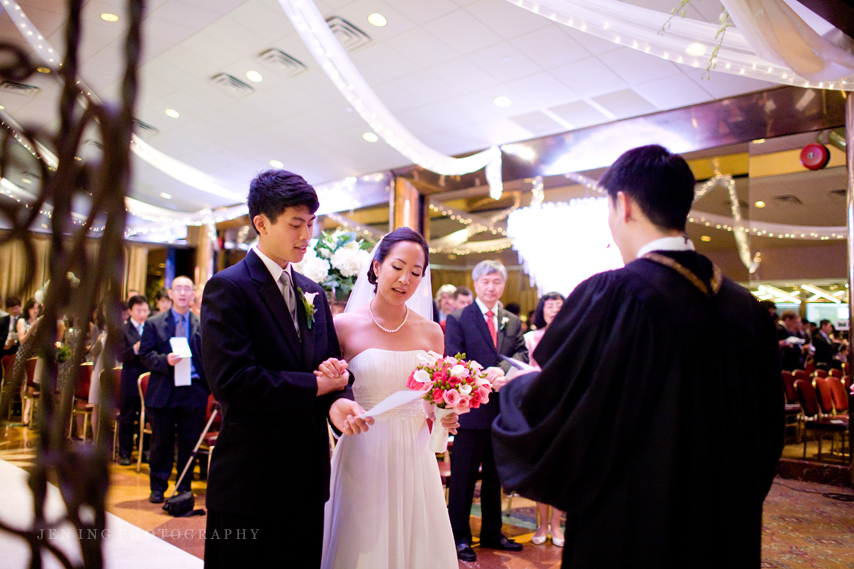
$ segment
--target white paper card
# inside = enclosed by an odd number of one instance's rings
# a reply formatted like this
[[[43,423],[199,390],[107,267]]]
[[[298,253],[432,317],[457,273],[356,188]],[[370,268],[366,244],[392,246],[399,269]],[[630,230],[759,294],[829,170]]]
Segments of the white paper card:
[[[185,386],[190,386],[192,383],[191,372],[191,364],[192,352],[190,348],[186,337],[172,337],[170,341],[172,352],[182,358],[174,367],[174,384],[176,387]]]
[[[405,390],[396,392],[391,395],[382,401],[370,410],[359,416],[359,418],[364,419],[368,417],[375,417],[385,412],[415,400],[423,397],[425,393],[424,391]]]
[[[502,355],[501,358],[510,363],[512,367],[517,369],[523,372],[528,372],[539,371],[537,368],[514,358]]]

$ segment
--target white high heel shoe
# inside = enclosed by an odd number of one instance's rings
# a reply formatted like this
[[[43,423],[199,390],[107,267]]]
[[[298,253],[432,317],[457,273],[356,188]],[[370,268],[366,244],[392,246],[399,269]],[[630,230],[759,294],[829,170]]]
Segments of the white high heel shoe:
[[[544,544],[548,537],[548,527],[547,525],[546,530],[546,531],[542,536],[538,536],[534,535],[531,540],[533,544],[537,545],[541,545]],[[539,527],[538,530],[540,529]]]

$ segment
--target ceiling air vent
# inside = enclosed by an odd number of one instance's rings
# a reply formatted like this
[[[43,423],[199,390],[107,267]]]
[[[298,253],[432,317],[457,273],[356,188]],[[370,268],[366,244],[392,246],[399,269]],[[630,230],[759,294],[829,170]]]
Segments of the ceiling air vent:
[[[773,198],[775,202],[787,205],[802,206],[803,204],[801,200],[797,197],[793,195],[780,195]]]
[[[748,209],[750,207],[749,206],[747,202],[743,200],[739,200],[739,206],[744,210]],[[721,203],[726,207],[731,209],[731,203],[733,203],[729,200],[725,200]]]
[[[86,139],[83,144],[84,147],[88,145],[99,149],[103,149],[104,146],[103,143],[97,140],[93,139]]]
[[[346,51],[353,51],[373,41],[366,33],[345,19],[338,16],[334,16],[326,20],[330,28]]]
[[[138,119],[134,118],[133,121],[134,130],[140,134],[152,136],[159,133],[159,129]]]
[[[835,189],[837,190],[832,190],[829,192],[832,196],[845,198],[847,195],[847,190],[845,189]]]
[[[7,80],[0,83],[0,91],[26,96],[33,96],[39,92],[40,88],[36,86]]]
[[[291,77],[295,76],[308,69],[306,65],[299,60],[288,54],[276,48],[271,48],[261,53],[259,57],[263,62],[285,74],[286,76]]]
[[[251,94],[256,90],[253,87],[229,74],[221,73],[211,78],[212,83],[221,90],[237,97],[244,97]]]

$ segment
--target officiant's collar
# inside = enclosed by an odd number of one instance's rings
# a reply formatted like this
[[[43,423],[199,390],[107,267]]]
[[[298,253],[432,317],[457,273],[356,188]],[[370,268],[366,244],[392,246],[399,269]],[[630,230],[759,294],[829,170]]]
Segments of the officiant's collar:
[[[648,243],[639,250],[637,254],[637,259],[653,251],[695,251],[694,243],[685,235],[660,238]]]
[[[262,261],[267,268],[273,278],[274,282],[278,283],[283,272],[287,271],[292,283],[293,281],[293,275],[290,262],[284,269],[271,259],[261,252],[261,251],[257,246],[252,248],[255,253]]]

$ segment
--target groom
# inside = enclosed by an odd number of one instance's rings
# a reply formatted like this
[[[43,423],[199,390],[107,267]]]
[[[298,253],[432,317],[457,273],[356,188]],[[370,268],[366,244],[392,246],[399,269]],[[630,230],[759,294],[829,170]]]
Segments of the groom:
[[[324,504],[328,498],[330,466],[327,418],[343,434],[356,434],[367,429],[367,423],[355,417],[364,411],[352,399],[346,363],[340,360],[340,349],[326,297],[320,286],[293,270],[291,263],[301,262],[308,246],[319,205],[315,189],[298,175],[278,169],[260,173],[250,184],[248,203],[250,220],[260,239],[243,260],[212,277],[205,287],[201,313],[204,363],[213,395],[222,406],[223,423],[212,457],[206,500],[208,511],[205,551],[205,568],[258,567],[319,567],[321,558]]]

